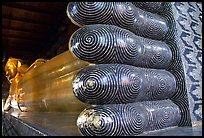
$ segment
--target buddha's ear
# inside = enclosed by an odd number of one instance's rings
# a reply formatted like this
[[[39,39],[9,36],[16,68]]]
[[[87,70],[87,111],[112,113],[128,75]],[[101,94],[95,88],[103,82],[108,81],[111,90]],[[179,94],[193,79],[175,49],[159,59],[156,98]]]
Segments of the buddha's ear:
[[[17,67],[18,69],[21,65],[21,62],[19,61],[17,61]]]

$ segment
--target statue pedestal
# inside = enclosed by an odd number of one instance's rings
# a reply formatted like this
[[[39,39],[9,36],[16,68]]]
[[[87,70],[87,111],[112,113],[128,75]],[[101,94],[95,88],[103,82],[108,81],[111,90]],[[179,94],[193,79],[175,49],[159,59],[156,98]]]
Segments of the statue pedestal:
[[[9,112],[2,112],[2,136],[14,135],[31,136],[63,136],[79,136],[82,134],[80,134],[76,125],[76,121],[79,114],[80,113],[74,112],[27,112],[11,111]],[[176,135],[183,136],[201,136],[202,134],[202,126],[191,128],[193,127],[177,127],[169,128],[161,130],[143,133],[142,136],[178,136]]]

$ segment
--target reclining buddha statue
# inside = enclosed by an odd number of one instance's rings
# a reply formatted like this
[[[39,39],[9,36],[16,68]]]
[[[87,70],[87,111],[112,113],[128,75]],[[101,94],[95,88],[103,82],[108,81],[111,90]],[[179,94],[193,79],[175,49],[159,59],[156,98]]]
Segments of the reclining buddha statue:
[[[19,82],[26,73],[27,72],[32,68],[34,68],[43,63],[47,61],[44,59],[39,59],[34,62],[30,67],[26,64],[25,64],[23,60],[15,58],[9,58],[5,66],[5,68],[6,76],[9,82],[10,82],[10,86],[9,95],[4,106],[4,110],[8,110],[12,107],[15,108],[19,108],[18,105],[18,98],[20,94],[18,88],[18,86]]]
[[[120,2],[70,2],[67,7],[67,14],[70,20],[80,28],[73,33],[69,40],[68,46],[69,50],[62,53],[48,60],[42,59],[38,59],[29,67],[21,62],[21,60],[13,58],[9,59],[5,67],[6,74],[11,84],[9,94],[3,110],[8,110],[12,107],[25,111],[36,111],[44,112],[49,111],[56,112],[80,112],[76,123],[82,135],[139,135],[146,131],[151,131],[176,126],[183,120],[183,115],[180,107],[170,99],[176,95],[178,91],[178,81],[174,74],[167,69],[175,63],[175,53],[169,45],[163,40],[168,33],[169,27],[165,19],[156,14],[140,9],[140,3]],[[161,8],[161,3],[158,3],[154,6],[156,10]],[[147,2],[146,7],[152,7]]]
[[[72,90],[71,79],[74,75],[77,70],[89,64],[86,62],[75,59],[69,52],[66,52],[53,58],[49,60],[42,59],[38,59],[30,66],[23,64],[22,60],[14,58],[9,58],[5,66],[6,75],[10,83],[9,95],[4,106],[4,110],[8,110],[12,107],[18,109],[22,111],[76,111],[82,108],[83,110],[86,104],[76,101],[74,95],[72,97]],[[72,105],[79,105],[81,106],[69,106]]]

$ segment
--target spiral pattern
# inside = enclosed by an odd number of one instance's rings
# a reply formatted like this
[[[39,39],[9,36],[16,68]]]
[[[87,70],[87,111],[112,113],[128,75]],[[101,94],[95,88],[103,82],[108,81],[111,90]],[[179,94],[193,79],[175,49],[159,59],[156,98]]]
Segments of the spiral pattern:
[[[83,110],[79,116],[77,120],[77,125],[80,129],[80,131],[83,135],[87,135],[94,136],[92,135],[100,136],[104,135],[108,136],[117,135],[121,135],[122,129],[121,127],[117,127],[122,125],[120,119],[121,116],[119,110],[118,112],[117,106],[115,107],[111,105],[109,106],[95,106],[93,105]]]
[[[115,97],[117,93],[117,87],[116,89],[117,84],[117,80],[116,79],[114,70],[110,67],[108,68],[103,68],[103,70],[101,70],[101,68],[97,66],[89,66],[89,68],[85,68],[78,73],[75,77],[73,81],[73,92],[78,99],[86,103],[104,103],[104,101],[108,103],[110,103]],[[107,94],[106,92],[111,92]]]
[[[174,104],[170,104],[170,100],[163,100],[160,102],[156,102],[148,101],[142,102],[140,103],[143,108],[147,109],[148,119],[149,120],[148,127],[147,126],[146,131],[149,131],[157,129],[162,129],[170,126],[174,126],[178,125],[181,118],[180,111],[179,107],[178,106]],[[178,119],[175,119],[176,118]]]
[[[132,13],[131,3],[121,3],[117,2],[111,3],[98,3],[98,7],[87,14],[87,9],[85,8],[86,11],[82,12],[84,9],[79,9],[79,7],[83,7],[85,5],[78,6],[83,3],[70,3],[67,8],[67,13],[69,17],[73,22],[79,26],[82,25],[93,24],[97,23],[115,25],[129,30],[136,34],[137,34],[139,28],[140,36],[145,35],[147,30],[151,30],[146,34],[154,35],[158,39],[164,41],[169,47],[172,52],[172,59],[168,67],[164,69],[170,72],[175,76],[176,80],[176,91],[171,99],[174,103],[178,105],[181,111],[181,119],[178,126],[190,126],[191,122],[189,110],[189,106],[188,102],[187,91],[185,84],[185,79],[184,72],[181,59],[176,36],[176,25],[171,5],[171,3],[162,3],[162,7],[158,9],[158,12],[156,11],[159,16],[155,14],[146,15],[150,12],[142,12],[142,10],[137,10]],[[161,28],[168,26],[165,30],[169,29],[165,36],[161,33],[162,35],[158,36],[151,33],[153,27],[149,27],[146,25],[155,26],[150,22],[156,17],[162,20],[163,25]],[[147,57],[152,54],[149,54],[139,58],[141,64],[145,63],[144,67],[150,67],[151,69],[152,64],[155,64],[155,59],[160,62],[164,60],[161,58],[162,52],[156,52],[153,57],[150,61]],[[111,53],[117,52],[117,55],[115,57],[108,54],[101,57],[105,57],[110,56],[105,60],[110,60],[106,63],[118,63],[112,59],[119,58],[118,54],[120,50],[114,49]],[[143,4],[143,8],[138,6],[136,6],[147,11],[148,6]],[[117,7],[117,12],[113,12],[114,10],[112,9],[114,4],[118,4],[113,8],[116,9]],[[87,8],[91,10],[97,3],[92,3],[92,7]],[[126,50],[123,54],[119,54],[127,58],[125,53],[130,50]],[[132,21],[132,17],[136,17],[139,13],[140,19],[134,18]],[[130,45],[133,47],[129,49],[135,48],[137,50],[137,46],[136,48],[135,45]],[[119,23],[124,20],[127,20],[127,24],[126,22]],[[132,62],[124,64],[130,64],[135,61],[133,59]],[[121,15],[117,15],[118,10]],[[118,18],[123,19],[118,22]],[[121,40],[119,44],[124,44]],[[143,50],[144,48],[140,46],[142,48],[138,48],[139,49]],[[147,88],[149,89],[151,86],[150,84]],[[81,17],[87,16],[85,19]],[[163,81],[161,87],[163,89]],[[97,9],[97,12],[92,12]],[[136,27],[140,25],[142,27]],[[132,55],[129,52],[128,55]],[[136,92],[135,95],[139,95]],[[154,9],[153,7],[149,9]],[[105,63],[104,61],[100,63]],[[94,16],[90,16],[94,14]],[[99,22],[96,20],[100,20]],[[138,60],[138,58],[134,59]],[[152,95],[151,93],[148,95]],[[88,3],[84,4],[87,5]],[[151,6],[153,5],[148,5]],[[124,15],[125,12],[125,17]],[[138,29],[133,29],[136,28]],[[94,58],[89,58],[92,59]],[[96,59],[99,60],[101,59]]]
[[[135,35],[129,31],[113,25],[107,25],[97,24],[95,25],[88,25],[81,28],[74,32],[74,33],[70,39],[69,48],[75,56],[82,60],[84,60],[92,63],[101,64],[116,63],[127,64],[135,66],[151,68],[167,68],[171,61],[172,56],[171,51],[167,44],[161,41],[153,40],[145,38],[140,37]]]
[[[142,134],[144,131],[155,130],[164,128],[178,125],[181,117],[179,107],[170,100],[162,100],[160,101],[149,101],[124,104],[118,104],[98,105],[90,106],[82,111],[77,120],[77,125],[82,135],[89,136],[98,136],[96,135],[105,136],[130,136]]]
[[[95,24],[96,20],[99,22],[104,22],[102,23],[107,24],[108,22],[111,18],[111,16],[109,12],[112,10],[112,6],[105,2],[69,2],[68,6],[67,7],[67,13],[70,18],[75,24],[79,26],[89,24]],[[69,12],[70,11],[72,12]],[[104,16],[101,16],[102,15]]]
[[[169,27],[169,29],[166,35],[162,40],[168,45],[172,52],[172,60],[169,66],[166,70],[170,72],[175,76],[176,80],[176,91],[172,97],[171,98],[171,99],[174,103],[178,105],[181,111],[181,119],[179,123],[179,126],[191,126],[191,119],[189,110],[189,106],[187,92],[185,81],[184,69],[183,69],[181,57],[179,50],[178,39],[177,40],[176,29],[176,23],[174,18],[173,11],[171,3],[164,2],[162,6],[162,10],[157,13],[164,18],[167,22],[167,24]]]
[[[92,65],[85,68],[79,71],[76,75],[73,81],[73,91],[76,97],[81,101],[86,103],[95,104],[119,103],[127,103],[139,101],[150,100],[158,100],[167,99],[171,97],[174,93],[176,89],[176,80],[172,74],[164,70],[149,69],[133,67],[133,66],[121,64],[100,64],[98,65]]]
[[[157,13],[162,10],[162,6],[163,2],[132,2],[132,4],[141,9],[149,12],[156,13]]]
[[[146,91],[143,92],[145,92],[143,96],[142,94],[141,96],[141,100],[152,100],[159,99],[157,100],[167,99],[173,96],[176,90],[176,80],[172,74],[166,71],[154,70],[149,70],[145,69],[144,72],[144,76],[147,80],[147,83],[145,84],[146,88]],[[138,97],[138,101],[140,98],[140,97]],[[172,82],[174,83],[169,83]]]
[[[126,136],[131,135],[137,135],[141,134],[145,131],[148,126],[148,119],[147,121],[148,115],[146,109],[137,104],[121,104],[119,110],[121,114],[124,114],[121,117],[121,121],[123,125],[122,128],[123,133],[122,134]]]
[[[130,2],[70,2],[67,7],[67,14],[73,23],[79,26],[94,24],[104,24],[115,25],[131,31],[136,34],[140,36],[147,37],[153,39],[159,40],[163,38],[166,34],[168,30],[168,27],[165,20],[161,17],[155,14],[141,10],[140,8],[136,7]]]

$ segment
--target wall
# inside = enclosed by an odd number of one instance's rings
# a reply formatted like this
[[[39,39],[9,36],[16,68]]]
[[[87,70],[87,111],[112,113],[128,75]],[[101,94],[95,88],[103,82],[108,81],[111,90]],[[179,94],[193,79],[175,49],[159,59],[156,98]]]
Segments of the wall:
[[[201,3],[193,2],[172,2],[172,7],[176,24],[177,35],[178,45],[181,56],[182,61],[185,74],[186,85],[191,116],[192,126],[196,126],[202,124],[202,40],[202,5]]]

